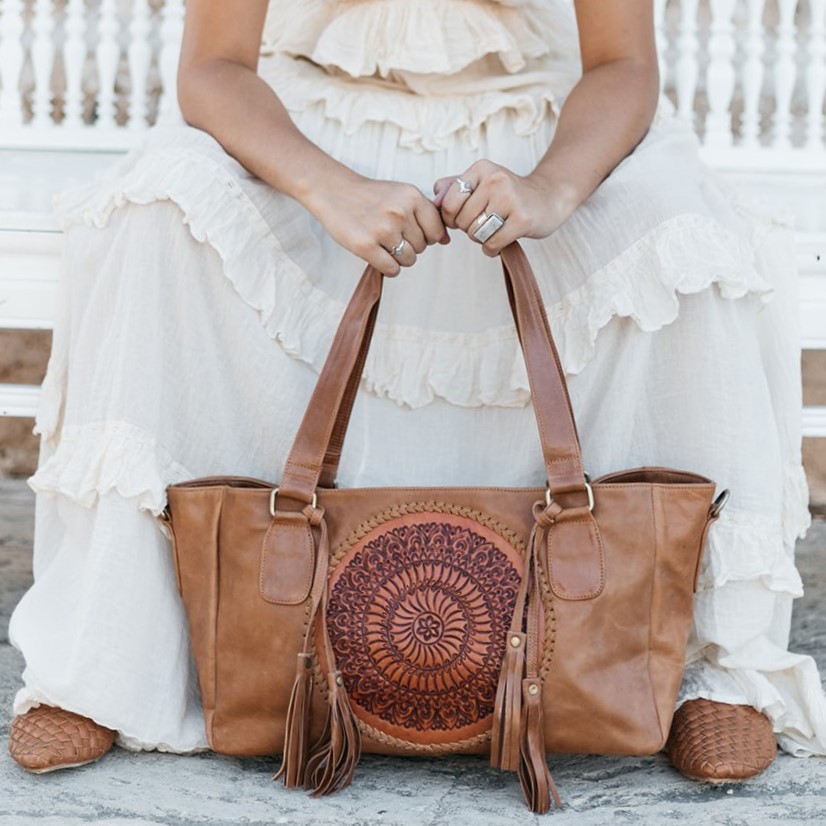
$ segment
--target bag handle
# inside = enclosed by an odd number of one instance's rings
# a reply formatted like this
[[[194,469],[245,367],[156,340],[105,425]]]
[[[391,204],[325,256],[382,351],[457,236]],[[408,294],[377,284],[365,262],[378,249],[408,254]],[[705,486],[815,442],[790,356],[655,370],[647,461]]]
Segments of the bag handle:
[[[369,265],[360,279],[344,313],[287,460],[279,487],[279,496],[305,503],[312,502],[315,489],[323,479],[326,487],[333,487],[347,426],[374,328],[381,295],[384,276]],[[501,256],[507,293],[526,365],[551,496],[566,508],[589,503],[590,491],[582,465],[580,445],[563,371],[552,337],[540,292],[527,259],[518,243],[514,242],[502,251]]]

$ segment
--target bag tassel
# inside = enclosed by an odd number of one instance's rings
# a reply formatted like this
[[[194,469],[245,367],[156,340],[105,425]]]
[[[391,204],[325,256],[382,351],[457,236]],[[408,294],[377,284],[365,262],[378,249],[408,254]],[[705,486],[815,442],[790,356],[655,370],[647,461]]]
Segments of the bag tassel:
[[[330,794],[344,788],[350,784],[361,755],[361,735],[345,687],[343,677],[336,667],[335,654],[329,636],[327,621],[327,604],[328,592],[325,585],[320,601],[320,617],[325,657],[329,668],[328,679],[328,712],[322,735],[314,746],[308,762],[305,777],[305,786],[314,797]],[[329,553],[327,545],[326,526],[322,526],[322,538],[325,554],[325,571]]]
[[[549,811],[551,796],[558,809],[562,806],[558,791],[546,761],[541,683],[538,678],[526,678],[522,684],[522,694],[523,698],[521,724],[519,728],[520,756],[518,775],[526,802],[532,812],[540,814]]]
[[[526,674],[527,636],[522,630],[528,593],[533,579],[533,572],[538,544],[542,542],[546,529],[552,522],[552,518],[544,513],[541,501],[532,506],[535,520],[529,540],[524,572],[516,600],[498,684],[494,709],[490,753],[492,766],[505,771],[517,771],[519,767],[520,729],[522,701],[522,681]]]
[[[491,742],[491,764],[506,771],[516,771],[528,806],[535,814],[549,811],[552,797],[557,807],[561,807],[561,801],[546,760],[541,680],[539,676],[539,622],[542,605],[538,582],[538,559],[547,535],[560,508],[557,504],[539,502],[532,507],[535,521],[530,538],[524,576],[517,599],[497,691]],[[520,631],[527,606],[527,634]]]
[[[331,794],[349,785],[352,779],[361,754],[361,737],[351,705],[340,672],[335,671],[328,674],[329,707],[323,734],[315,746],[307,764],[305,786],[313,797]]]
[[[283,779],[285,788],[295,788],[303,785],[307,765],[309,746],[308,746],[313,684],[312,670],[313,666],[313,655],[306,652],[300,652],[297,658],[296,675],[292,690],[287,713],[282,763],[273,780]]]
[[[335,659],[327,631],[326,620],[327,581],[329,559],[329,543],[323,508],[308,505],[303,511],[312,527],[318,527],[320,531],[317,548],[315,572],[310,596],[311,604],[303,648],[297,658],[296,672],[287,712],[282,764],[273,779],[282,779],[286,788],[304,786],[316,796],[333,792],[349,784],[361,751],[360,735],[340,674],[335,667]],[[328,677],[330,706],[323,734],[311,751],[309,747],[310,720],[312,708],[314,656],[311,649],[317,620],[321,622],[326,655],[332,671]]]
[[[521,718],[522,682],[524,676],[526,637],[522,632],[511,631],[508,636],[507,646],[497,689],[491,741],[491,765],[505,771],[517,771],[519,767],[520,723]]]

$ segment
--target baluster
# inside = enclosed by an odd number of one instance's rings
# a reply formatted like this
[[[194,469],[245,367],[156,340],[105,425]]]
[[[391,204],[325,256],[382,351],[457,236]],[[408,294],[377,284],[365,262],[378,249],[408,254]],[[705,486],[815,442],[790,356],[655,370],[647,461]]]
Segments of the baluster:
[[[22,100],[19,87],[20,76],[24,58],[24,52],[21,41],[24,30],[22,0],[3,0],[0,9],[0,24],[2,24],[2,40],[0,40],[0,95],[0,128],[9,129],[21,126],[23,122]]]
[[[747,0],[747,26],[745,48],[745,55],[742,72],[743,110],[741,132],[742,136],[741,145],[747,148],[759,147],[760,129],[760,99],[764,76],[763,57],[765,50],[765,40],[766,34],[762,21],[766,0]]]
[[[65,22],[64,68],[66,88],[64,102],[64,127],[80,127],[83,123],[83,94],[82,85],[86,46],[84,41],[85,27],[85,9],[84,0],[67,0]]]
[[[806,147],[815,150],[824,148],[822,107],[826,90],[826,20],[826,0],[810,0],[810,19],[807,52],[808,63],[806,71],[807,105],[806,132]]]
[[[698,74],[699,52],[699,41],[697,35],[697,24],[698,0],[681,0],[680,7],[679,33],[677,42],[676,78],[675,85],[679,115],[688,122],[693,124],[694,116],[694,103],[696,92]]]
[[[162,89],[158,107],[158,116],[177,110],[177,71],[183,31],[184,11],[184,0],[165,0],[162,11],[161,39],[162,43],[159,61]]]
[[[131,25],[129,31],[130,39],[128,51],[128,58],[130,77],[129,128],[138,131],[146,129],[147,95],[147,82],[151,59],[151,52],[148,40],[150,25],[150,10],[147,0],[133,0]]]
[[[732,135],[730,109],[735,85],[735,73],[733,63],[735,52],[732,19],[736,0],[710,0],[711,20],[709,44],[709,64],[706,77],[706,85],[709,109],[706,125],[705,142],[707,146],[723,147],[732,145]]]
[[[99,85],[98,91],[96,128],[104,130],[116,128],[115,111],[115,81],[119,57],[119,50],[117,42],[118,28],[116,0],[101,0],[98,13],[96,60]]]
[[[659,73],[660,93],[662,93],[666,83],[668,69],[667,59],[668,49],[668,42],[665,30],[665,8],[668,0],[655,0],[654,5],[654,22],[659,68]]]
[[[36,0],[32,27],[34,39],[31,48],[31,52],[35,86],[32,100],[33,116],[32,123],[34,127],[49,128],[52,124],[52,105],[51,78],[54,56],[53,28],[54,30],[53,4],[52,0]]]
[[[798,0],[778,0],[778,21],[776,51],[777,56],[774,71],[775,97],[776,107],[773,126],[773,148],[785,149],[791,147],[791,102],[796,76],[795,56],[796,48],[796,33],[794,17]]]

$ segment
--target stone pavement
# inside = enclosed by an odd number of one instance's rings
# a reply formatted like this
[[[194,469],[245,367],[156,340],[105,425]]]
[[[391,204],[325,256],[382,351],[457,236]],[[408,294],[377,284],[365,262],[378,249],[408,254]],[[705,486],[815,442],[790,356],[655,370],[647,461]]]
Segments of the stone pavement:
[[[39,777],[26,774],[13,763],[5,748],[12,697],[20,684],[21,656],[7,643],[8,616],[31,579],[32,496],[21,482],[0,481],[0,826],[71,826],[88,823],[111,826],[152,826],[311,824],[315,826],[436,826],[501,826],[534,823],[586,826],[608,826],[612,824],[756,826],[826,823],[826,759],[798,760],[782,754],[767,772],[745,785],[716,787],[694,783],[679,776],[662,754],[643,758],[555,757],[550,762],[566,807],[543,817],[532,816],[524,807],[516,778],[489,769],[482,758],[455,758],[435,760],[364,757],[350,789],[319,801],[271,782],[274,760],[228,758],[209,754],[186,757],[153,753],[133,754],[117,749],[95,765]],[[798,560],[808,591],[795,610],[792,648],[815,657],[826,674],[826,522],[820,521],[799,545]]]

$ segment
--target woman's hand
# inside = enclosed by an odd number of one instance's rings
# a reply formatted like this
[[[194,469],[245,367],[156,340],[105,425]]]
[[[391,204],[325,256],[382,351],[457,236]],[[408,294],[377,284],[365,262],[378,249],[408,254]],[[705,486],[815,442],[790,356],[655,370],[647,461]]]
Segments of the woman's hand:
[[[462,230],[472,239],[481,243],[484,254],[493,257],[512,241],[525,237],[537,239],[547,237],[563,223],[572,210],[570,199],[562,188],[555,188],[538,170],[524,177],[515,174],[506,168],[486,160],[476,162],[460,175],[438,179],[434,186],[434,204],[440,207],[445,226]],[[499,223],[494,219],[483,231],[483,226],[492,214],[505,222],[484,241],[483,235]]]
[[[366,178],[339,166],[332,175],[325,176],[302,201],[321,223],[332,238],[344,247],[386,275],[396,276],[402,267],[412,266],[428,245],[448,242],[444,223],[437,207],[416,187],[410,184]]]

